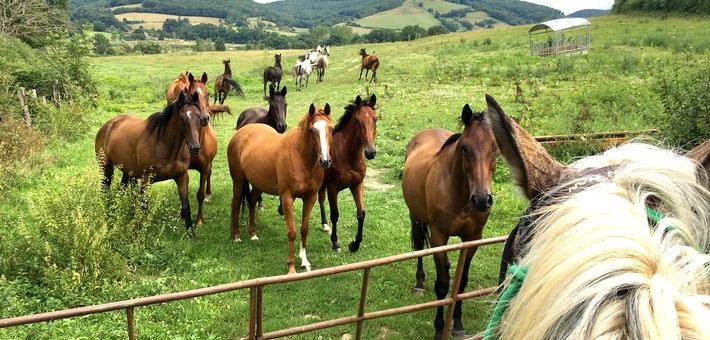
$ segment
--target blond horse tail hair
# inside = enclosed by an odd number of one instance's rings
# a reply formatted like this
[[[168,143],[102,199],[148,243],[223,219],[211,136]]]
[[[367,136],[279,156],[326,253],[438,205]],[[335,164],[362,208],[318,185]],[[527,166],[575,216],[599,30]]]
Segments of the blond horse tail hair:
[[[527,273],[517,295],[511,299],[499,325],[497,334],[503,339],[710,339],[710,196],[707,173],[698,174],[696,163],[673,152],[646,145],[631,143],[608,151],[601,155],[586,158],[570,166],[571,170],[618,165],[609,175],[589,185],[588,178],[578,178],[561,183],[561,187],[584,186],[583,190],[565,197],[557,198],[549,205],[535,212],[534,235],[523,251],[518,267],[526,267]]]

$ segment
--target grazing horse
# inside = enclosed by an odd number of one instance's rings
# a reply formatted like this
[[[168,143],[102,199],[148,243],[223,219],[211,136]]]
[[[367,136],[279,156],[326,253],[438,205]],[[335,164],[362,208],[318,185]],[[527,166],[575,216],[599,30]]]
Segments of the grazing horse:
[[[365,76],[367,82],[367,76],[370,70],[372,70],[373,74],[370,82],[374,81],[377,82],[376,73],[378,68],[380,64],[379,58],[374,55],[368,55],[363,47],[358,54],[362,56],[360,68],[361,68],[360,76],[358,80],[361,80],[363,70],[367,70]]]
[[[224,102],[232,88],[234,88],[235,94],[243,98],[244,98],[244,94],[240,86],[236,81],[232,79],[232,71],[230,65],[231,59],[221,61],[224,63],[224,73],[218,76],[215,80],[214,88],[215,96],[214,105],[218,100],[221,106]]]
[[[458,236],[464,241],[481,240],[483,228],[488,218],[493,201],[491,193],[491,183],[496,164],[497,148],[493,133],[484,117],[486,113],[473,113],[467,103],[463,108],[461,118],[464,127],[463,132],[455,134],[449,131],[440,129],[430,129],[420,132],[411,139],[406,148],[405,163],[402,176],[402,189],[404,198],[408,208],[412,227],[412,243],[416,251],[423,249],[427,239],[432,247],[447,245],[450,236]],[[445,298],[449,289],[449,265],[447,253],[434,254],[437,277],[434,288],[438,300]],[[478,248],[473,248],[468,251],[463,268],[463,273],[459,293],[463,292],[467,284],[470,262]],[[417,263],[415,292],[424,292],[424,275],[421,257]],[[457,334],[463,334],[461,302],[455,304],[454,315],[454,328]],[[443,307],[438,307],[435,319],[436,339],[441,338],[444,324]]]
[[[174,102],[178,97],[180,93],[187,93],[189,86],[190,82],[188,76],[189,73],[187,72],[182,73],[168,86],[168,90],[166,92],[166,100],[170,103]]]
[[[305,87],[308,88],[308,80],[310,75],[312,71],[312,67],[310,63],[306,60],[297,63],[292,69],[292,76],[294,80],[297,84],[297,91],[301,91],[303,87],[303,83],[305,78]]]
[[[263,74],[263,84],[264,96],[266,96],[266,86],[267,82],[270,82],[272,87],[275,85],[276,90],[279,90],[283,74],[281,63],[281,54],[275,54],[275,62],[274,66],[268,66],[264,69]]]
[[[180,91],[177,101],[167,105],[162,112],[156,112],[145,120],[131,115],[120,115],[109,120],[98,131],[95,141],[95,153],[103,175],[103,184],[106,191],[110,187],[114,170],[114,165],[120,167],[123,174],[122,183],[127,184],[130,180],[140,178],[145,183],[162,181],[172,179],[176,182],[180,199],[182,203],[181,215],[184,219],[187,232],[192,239],[195,235],[192,224],[188,193],[189,178],[188,171],[191,156],[197,156],[201,150],[199,135],[201,129],[197,94],[187,97]]]
[[[240,205],[244,210],[244,205],[248,200],[249,210],[249,232],[253,241],[257,239],[254,220],[256,199],[262,192],[272,195],[278,195],[282,202],[288,237],[288,251],[287,262],[289,274],[295,273],[294,258],[294,243],[296,236],[294,217],[294,200],[301,197],[303,204],[301,231],[301,246],[299,254],[302,268],[310,271],[311,265],[306,256],[306,247],[310,213],[316,200],[318,191],[323,181],[323,169],[332,165],[329,153],[333,127],[330,118],[330,107],[327,103],[324,109],[317,110],[312,103],[308,112],[301,120],[298,127],[292,129],[283,135],[279,134],[272,128],[264,124],[249,124],[236,131],[229,143],[227,152],[229,167],[233,183],[233,194],[231,220],[231,236],[234,241],[240,241],[239,224]],[[253,185],[249,194],[249,184]]]
[[[324,77],[326,68],[328,67],[329,61],[327,55],[319,55],[317,59],[316,64],[317,82],[322,82]]]
[[[350,189],[356,205],[358,226],[357,233],[354,241],[349,244],[349,250],[354,253],[359,249],[362,238],[363,223],[365,216],[363,201],[364,186],[363,182],[366,172],[366,159],[373,159],[376,154],[375,144],[377,115],[374,108],[376,103],[376,96],[372,94],[369,101],[362,101],[361,97],[357,96],[352,104],[346,106],[344,114],[334,128],[330,153],[333,163],[325,172],[325,178],[318,197],[321,214],[321,219],[324,230],[329,231],[330,228],[327,224],[324,205],[325,195],[327,190],[332,227],[331,238],[333,250],[339,253],[340,249],[337,234],[337,224],[339,217],[337,198],[338,193],[346,188]]]
[[[516,122],[508,118],[492,97],[488,96],[490,121],[498,145],[515,181],[530,201],[530,205],[509,238],[503,260],[514,263],[483,339],[710,339],[710,256],[710,196],[707,169],[710,164],[709,149],[697,149],[685,156],[647,144],[631,143],[612,148],[601,154],[583,158],[567,166],[558,162]]]

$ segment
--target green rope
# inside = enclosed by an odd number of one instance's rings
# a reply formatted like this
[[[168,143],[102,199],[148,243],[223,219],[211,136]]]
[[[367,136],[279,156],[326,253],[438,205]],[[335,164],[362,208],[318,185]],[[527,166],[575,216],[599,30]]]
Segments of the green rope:
[[[500,297],[495,308],[492,316],[486,328],[483,338],[483,340],[492,340],[497,339],[495,335],[500,321],[508,306],[511,299],[515,297],[520,289],[528,271],[528,267],[519,267],[515,265],[511,265],[508,270],[513,275],[509,285],[503,292]]]
[[[649,217],[653,222],[658,223],[666,217],[666,216],[654,209],[646,207],[646,211],[647,217]],[[665,232],[673,232],[678,231],[678,235],[688,244],[690,244],[689,239],[687,235],[678,230],[676,226],[671,225],[665,228]],[[699,245],[696,244],[695,247],[699,253],[704,254],[704,252]]]

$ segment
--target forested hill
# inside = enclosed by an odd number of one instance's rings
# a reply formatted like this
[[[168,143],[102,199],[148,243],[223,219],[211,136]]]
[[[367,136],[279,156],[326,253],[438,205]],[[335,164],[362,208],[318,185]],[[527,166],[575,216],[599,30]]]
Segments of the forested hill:
[[[704,15],[710,14],[710,5],[708,4],[708,0],[658,0],[650,1],[628,0],[615,0],[615,2],[611,12],[617,14],[623,14],[645,12],[683,13],[685,14]]]
[[[401,6],[405,0],[300,0],[287,0],[269,3],[265,5],[282,14],[296,18],[302,24],[295,26],[306,27],[311,27],[319,25],[331,26],[352,19],[358,19]]]
[[[519,25],[537,23],[548,20],[561,18],[565,15],[560,11],[549,7],[518,0],[448,0],[449,2],[462,4],[471,6],[474,10],[483,11],[493,18],[510,25]]]

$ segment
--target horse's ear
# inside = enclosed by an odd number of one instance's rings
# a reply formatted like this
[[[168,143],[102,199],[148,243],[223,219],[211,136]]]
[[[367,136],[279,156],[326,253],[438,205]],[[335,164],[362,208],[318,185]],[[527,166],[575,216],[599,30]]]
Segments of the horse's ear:
[[[193,73],[188,73],[188,78],[190,83],[194,82],[195,79],[193,75],[191,74]]]
[[[709,139],[694,148],[685,155],[685,156],[694,160],[698,162],[705,170],[710,175],[710,139]]]
[[[461,120],[464,124],[466,126],[470,125],[473,119],[473,112],[468,103],[463,107],[462,111]]]
[[[495,137],[497,145],[511,172],[517,184],[521,188],[528,199],[533,198],[557,183],[565,167],[554,159],[529,133],[506,115],[501,107],[491,95],[485,95],[488,109],[487,118]]]
[[[356,99],[355,100],[355,106],[360,106],[362,102],[362,100],[360,96],[361,95],[357,95]]]
[[[269,97],[273,98],[274,97],[275,89],[273,86],[269,86]]]
[[[198,103],[199,101],[199,94],[196,90],[192,95],[191,98],[194,103]]]
[[[281,96],[284,96],[285,97],[287,93],[287,90],[285,85],[283,88],[282,86],[281,92]]]
[[[377,99],[375,94],[372,94],[369,101],[369,105],[374,108],[375,104],[376,106],[376,101]]]
[[[324,108],[324,112],[326,116],[329,116],[331,111],[330,105],[327,103],[326,103]]]
[[[313,103],[312,103],[309,108],[309,116],[311,116],[312,117],[315,113],[316,109]]]
[[[182,90],[179,94],[179,96],[177,102],[183,102],[185,99],[185,94]]]
[[[203,74],[201,78],[201,80],[203,83],[207,83],[208,79],[208,77],[206,73],[207,72],[203,72]]]

